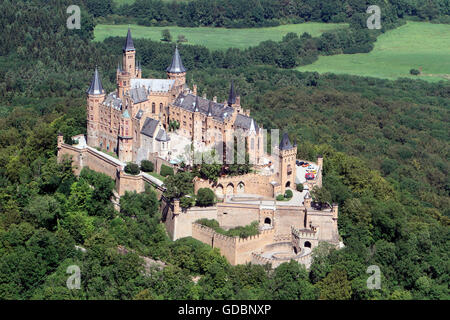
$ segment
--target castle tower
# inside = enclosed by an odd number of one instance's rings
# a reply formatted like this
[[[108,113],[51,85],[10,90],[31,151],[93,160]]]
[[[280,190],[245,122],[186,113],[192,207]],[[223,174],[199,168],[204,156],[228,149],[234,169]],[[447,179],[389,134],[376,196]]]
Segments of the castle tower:
[[[137,70],[137,78],[140,78],[138,79],[142,78],[142,72],[141,61],[138,61]]]
[[[177,88],[177,92],[181,92],[186,82],[186,70],[182,62],[181,57],[178,50],[178,46],[176,46],[174,54],[172,60],[171,65],[166,69],[168,78],[172,80],[175,80],[175,87]]]
[[[135,60],[136,51],[133,42],[130,29],[128,29],[128,31],[125,43],[123,49],[123,62],[122,64],[123,68],[123,72],[128,73],[129,73],[131,78],[133,78],[137,77],[137,73],[136,69]]]
[[[279,148],[279,175],[282,193],[284,194],[287,188],[295,189],[296,163],[297,145],[292,145],[287,133],[285,132],[280,143]]]
[[[119,132],[119,153],[118,151],[119,160],[123,162],[131,162],[133,157],[132,156],[133,134],[132,121],[128,110],[125,110],[122,115],[121,118]]]
[[[101,81],[98,70],[96,67],[89,89],[88,87],[87,94],[87,145],[95,147],[99,145],[98,136],[100,116],[100,104],[104,101],[105,97],[105,92],[103,89]]]

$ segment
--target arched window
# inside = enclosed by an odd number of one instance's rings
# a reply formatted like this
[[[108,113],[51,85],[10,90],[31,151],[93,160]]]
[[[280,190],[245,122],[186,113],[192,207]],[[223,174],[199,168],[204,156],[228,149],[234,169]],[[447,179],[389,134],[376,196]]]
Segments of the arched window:
[[[266,217],[264,221],[265,224],[271,225],[271,219],[268,217]]]
[[[155,104],[153,101],[152,106],[152,113],[155,113]]]
[[[305,241],[304,246],[308,248],[311,248],[311,243],[309,241]]]

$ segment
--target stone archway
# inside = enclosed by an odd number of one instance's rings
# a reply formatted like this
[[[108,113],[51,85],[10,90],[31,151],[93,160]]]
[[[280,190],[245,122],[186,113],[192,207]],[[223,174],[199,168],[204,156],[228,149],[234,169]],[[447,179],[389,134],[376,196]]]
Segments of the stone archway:
[[[268,217],[266,217],[264,221],[264,224],[271,225],[272,223],[271,219]]]
[[[287,181],[285,185],[286,188],[290,188],[291,186],[291,185],[290,181]]]
[[[221,197],[223,197],[224,193],[224,189],[222,185],[220,183],[215,189],[216,196]]]
[[[246,192],[245,191],[245,185],[241,180],[237,186],[237,192],[238,194]]]
[[[234,194],[234,185],[231,183],[229,183],[226,188],[226,194],[229,195]]]
[[[312,246],[310,242],[309,241],[305,241],[304,243],[304,247],[307,248],[311,248]]]

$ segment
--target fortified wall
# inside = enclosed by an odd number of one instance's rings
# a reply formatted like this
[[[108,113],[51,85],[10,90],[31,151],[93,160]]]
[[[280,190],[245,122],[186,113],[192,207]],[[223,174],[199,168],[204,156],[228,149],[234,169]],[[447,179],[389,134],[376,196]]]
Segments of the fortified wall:
[[[85,166],[97,172],[105,173],[115,181],[117,193],[121,196],[125,194],[126,191],[139,193],[144,191],[147,184],[152,185],[155,189],[159,196],[161,196],[164,189],[162,182],[147,174],[142,172],[137,175],[130,175],[123,172],[125,164],[111,156],[86,145],[75,146],[64,143],[63,135],[58,135],[58,149],[57,158],[60,163],[65,157],[69,157],[72,161],[72,165],[75,175],[79,175],[81,171]]]
[[[221,254],[226,257],[230,264],[234,265],[247,263],[252,261],[252,252],[273,242],[274,240],[274,229],[263,230],[257,235],[246,238],[231,237],[218,233],[211,228],[196,223],[192,223],[192,237],[211,246],[211,247],[220,249]]]

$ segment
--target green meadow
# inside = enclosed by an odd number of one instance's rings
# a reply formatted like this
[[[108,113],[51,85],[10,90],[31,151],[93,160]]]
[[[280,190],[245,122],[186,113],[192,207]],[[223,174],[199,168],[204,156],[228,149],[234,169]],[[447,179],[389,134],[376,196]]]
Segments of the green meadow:
[[[331,56],[322,56],[313,64],[295,68],[300,71],[316,71],[320,73],[348,74],[393,79],[401,77],[419,78],[430,81],[450,80],[450,25],[419,22],[408,22],[407,24],[384,34],[378,37],[374,50],[369,53],[347,55],[343,54]],[[409,72],[412,68],[417,69],[422,68],[422,76],[412,76]]]
[[[257,45],[261,42],[267,40],[280,41],[284,35],[290,32],[294,32],[300,34],[306,32],[314,36],[318,36],[326,31],[339,28],[346,28],[348,24],[316,23],[306,23],[302,24],[291,24],[274,27],[260,28],[230,29],[224,28],[205,27],[189,28],[170,26],[172,27],[150,27],[135,25],[130,25],[133,38],[146,38],[157,41],[161,39],[161,31],[169,28],[174,42],[180,34],[184,35],[188,40],[187,44],[191,44],[202,45],[213,50],[224,50],[231,47],[236,48],[245,48]],[[128,25],[110,25],[98,24],[94,31],[95,41],[101,41],[110,36],[118,36],[125,37],[127,31]]]

